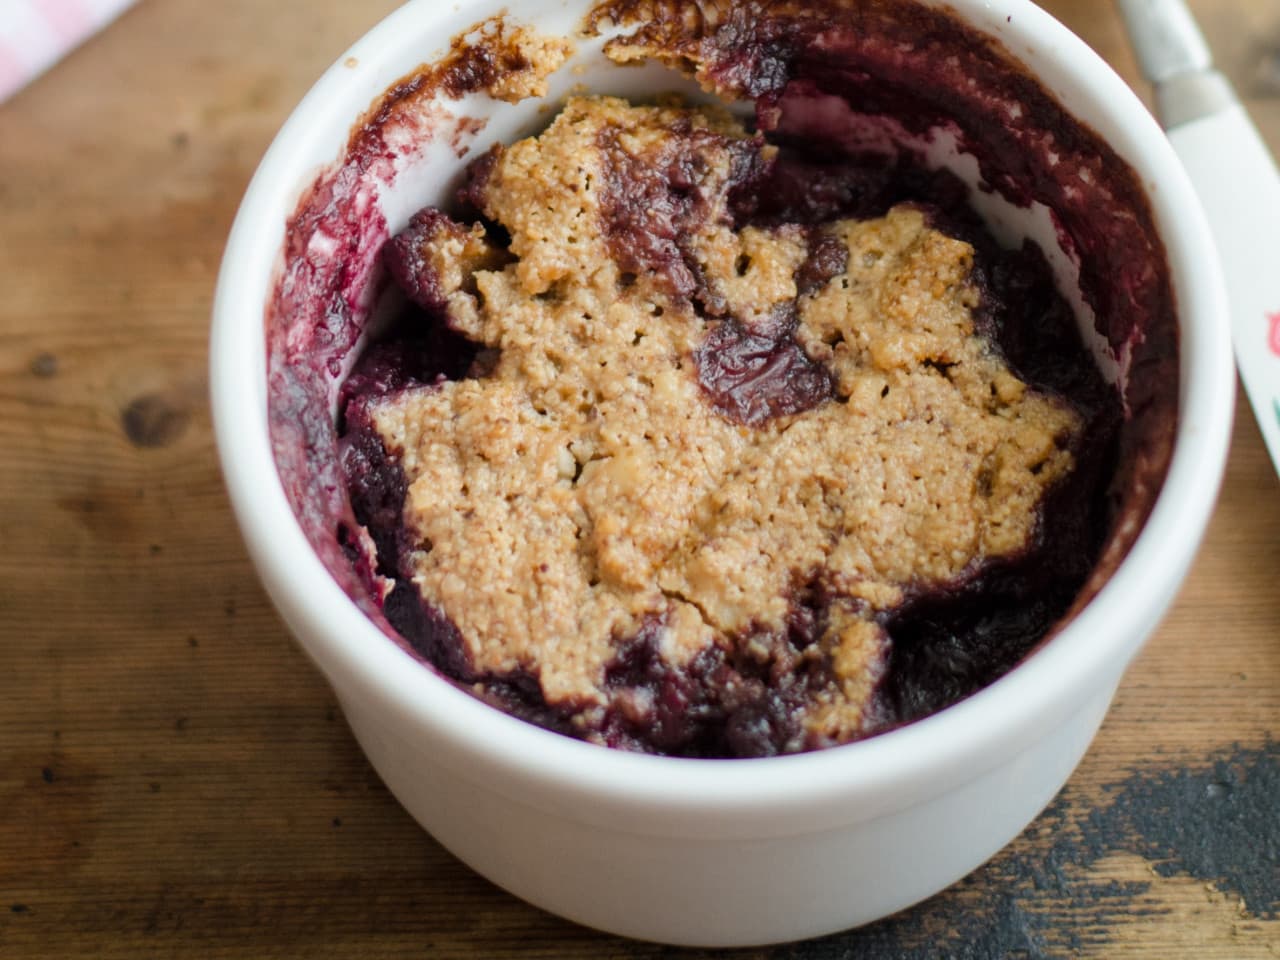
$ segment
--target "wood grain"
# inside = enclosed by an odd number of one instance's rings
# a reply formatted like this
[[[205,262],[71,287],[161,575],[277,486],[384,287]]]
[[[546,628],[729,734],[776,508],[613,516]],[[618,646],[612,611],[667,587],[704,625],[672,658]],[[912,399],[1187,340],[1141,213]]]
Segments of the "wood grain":
[[[144,0],[111,28],[0,109],[0,812],[0,957],[43,957],[710,957],[607,937],[547,916],[497,890],[451,858],[400,809],[361,758],[326,687],[285,633],[256,583],[222,490],[205,402],[207,321],[218,258],[240,196],[271,135],[314,78],[394,2]],[[1100,737],[1055,805],[1004,853],[953,889],[894,919],[835,938],[732,956],[808,960],[866,957],[1280,957],[1275,854],[1280,838],[1276,735],[1280,712],[1280,489],[1247,408],[1241,406],[1220,507],[1181,598],[1125,682]],[[1280,10],[1272,0],[1200,0],[1193,6],[1272,144],[1280,149]],[[1112,6],[1099,0],[1046,3],[1134,82],[1137,75]]]

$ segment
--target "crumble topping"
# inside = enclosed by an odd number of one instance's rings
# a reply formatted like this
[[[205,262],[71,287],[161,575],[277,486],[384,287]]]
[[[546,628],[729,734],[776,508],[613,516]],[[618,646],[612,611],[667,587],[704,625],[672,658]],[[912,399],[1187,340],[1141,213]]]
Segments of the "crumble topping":
[[[496,99],[514,103],[529,97],[541,97],[547,94],[546,78],[562,65],[572,52],[573,46],[567,39],[543,34],[500,15],[481,22],[466,34],[454,39],[449,52],[427,75],[433,85],[437,84],[450,96],[456,99],[470,92],[481,91]]]
[[[590,735],[606,709],[643,713],[635,688],[609,682],[626,642],[645,635],[664,664],[677,669],[709,654],[821,674],[802,702],[799,749],[852,739],[871,730],[875,688],[887,665],[886,615],[919,590],[947,586],[988,561],[1019,556],[1035,538],[1040,500],[1070,469],[1083,420],[1065,401],[1025,385],[979,331],[972,247],[933,228],[926,210],[904,204],[873,220],[744,225],[752,185],[773,160],[774,149],[718,109],[631,105],[611,98],[576,98],[542,135],[494,151],[467,192],[489,228],[425,210],[389,248],[391,272],[414,300],[483,348],[467,376],[369,398],[369,417],[408,483],[402,519],[410,546],[400,562],[424,599],[453,622],[475,677],[532,676],[544,699]],[[802,596],[819,612],[804,632],[815,637],[790,660],[777,654]]]

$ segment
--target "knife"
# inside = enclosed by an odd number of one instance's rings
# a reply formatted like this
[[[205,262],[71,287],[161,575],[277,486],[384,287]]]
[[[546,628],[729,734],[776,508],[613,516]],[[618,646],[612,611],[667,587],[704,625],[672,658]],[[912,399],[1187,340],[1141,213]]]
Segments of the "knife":
[[[1214,68],[1209,48],[1184,0],[1117,0],[1143,73],[1155,88],[1157,113],[1204,206],[1221,259],[1229,296],[1232,332],[1239,372],[1274,465],[1280,470],[1280,170],[1226,78]]]

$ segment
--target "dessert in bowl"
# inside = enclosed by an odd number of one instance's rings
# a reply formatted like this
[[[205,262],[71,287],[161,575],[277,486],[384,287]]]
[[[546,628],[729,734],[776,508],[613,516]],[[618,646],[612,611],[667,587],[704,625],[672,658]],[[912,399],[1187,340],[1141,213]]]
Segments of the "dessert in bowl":
[[[1007,842],[1053,795],[1090,741],[1124,669],[1171,599],[1204,528],[1225,454],[1231,387],[1219,282],[1193,197],[1158,129],[1113,73],[1033,5],[862,3],[527,5],[446,11],[411,3],[359,42],[297,109],[249,189],[220,277],[213,344],[215,416],[236,512],[274,602],[334,686],[362,746],[404,806],[461,858],[516,894],[571,918],[626,934],[683,943],[754,944],[828,932],[881,916],[941,889]]]

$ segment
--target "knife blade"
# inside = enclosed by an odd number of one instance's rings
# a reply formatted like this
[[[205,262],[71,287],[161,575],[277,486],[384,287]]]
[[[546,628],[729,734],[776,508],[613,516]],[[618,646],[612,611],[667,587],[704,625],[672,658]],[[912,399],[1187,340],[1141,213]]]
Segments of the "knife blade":
[[[1203,204],[1221,260],[1229,296],[1232,332],[1238,370],[1274,465],[1280,473],[1280,169],[1227,79],[1215,69],[1209,48],[1185,0],[1117,0],[1143,74],[1155,88],[1157,113]]]

